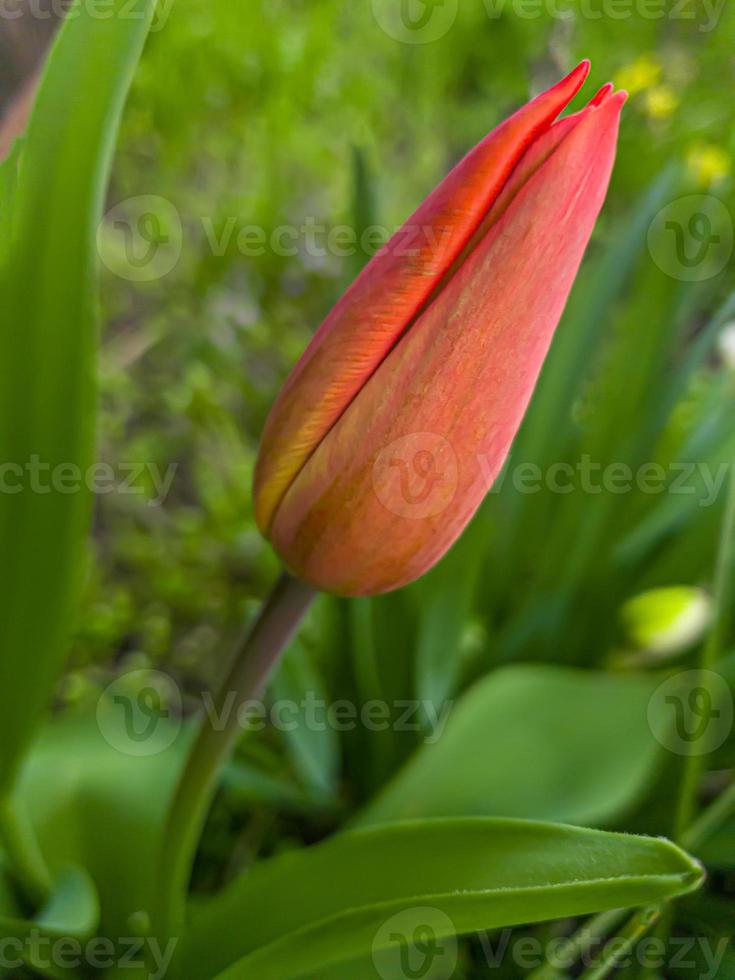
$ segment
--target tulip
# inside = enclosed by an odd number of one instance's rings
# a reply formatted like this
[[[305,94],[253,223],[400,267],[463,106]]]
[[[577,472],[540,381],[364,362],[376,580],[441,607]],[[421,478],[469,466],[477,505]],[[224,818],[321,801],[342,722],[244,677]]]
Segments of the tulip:
[[[582,86],[590,66],[585,62],[498,126],[455,167],[351,285],[324,321],[281,391],[266,424],[255,475],[254,497],[257,523],[293,574],[315,587],[342,595],[369,595],[393,590],[421,576],[445,553],[469,521],[501,469],[524,414],[604,198],[614,161],[620,110],[627,95],[606,85],[580,113],[556,119]]]

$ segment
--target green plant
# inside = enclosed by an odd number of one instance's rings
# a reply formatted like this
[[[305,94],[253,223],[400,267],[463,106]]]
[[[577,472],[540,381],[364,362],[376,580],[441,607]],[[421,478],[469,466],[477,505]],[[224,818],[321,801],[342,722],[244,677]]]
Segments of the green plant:
[[[344,732],[301,724],[259,744],[249,738],[226,770],[200,855],[191,896],[186,881],[172,880],[188,912],[170,964],[171,977],[376,976],[375,938],[395,915],[410,936],[411,909],[434,908],[436,939],[447,919],[461,935],[664,902],[693,892],[701,882],[701,866],[667,841],[610,832],[626,814],[633,830],[666,831],[640,808],[655,777],[665,802],[676,798],[680,780],[643,718],[666,669],[614,667],[602,659],[623,598],[680,570],[679,555],[686,550],[689,576],[709,578],[722,525],[715,622],[705,664],[723,666],[732,523],[692,500],[631,495],[624,515],[605,497],[516,493],[504,482],[454,551],[422,582],[397,595],[345,604],[321,598],[274,684],[274,697],[298,702],[304,690],[359,705],[416,699],[423,709],[418,730],[392,726]],[[124,936],[139,935],[150,956],[140,975],[155,973],[168,946],[154,919],[164,822],[193,733],[173,715],[159,724],[170,743],[155,756],[126,755],[125,717],[114,710],[101,735],[100,715],[68,712],[39,729],[59,673],[84,566],[90,502],[84,495],[3,496],[0,693],[3,881],[0,897],[2,935],[25,943],[35,930],[50,940],[103,938],[115,943],[114,961],[126,954]],[[2,253],[8,302],[2,320],[3,459],[25,459],[34,454],[85,467],[93,454],[95,333],[93,306],[95,239],[117,117],[145,34],[146,20],[88,19],[82,11],[63,26],[46,70],[27,138],[3,168],[3,221],[13,220],[12,247]],[[633,209],[634,217],[596,258],[576,295],[513,459],[539,464],[580,458],[686,460],[692,447],[714,466],[731,459],[731,377],[707,359],[733,305],[715,294],[721,283],[672,291],[659,269],[636,266],[650,219],[681,177],[667,172]],[[593,381],[600,412],[575,402],[608,310],[615,308],[634,273],[638,277]],[[224,833],[225,859],[217,848],[217,821],[234,813],[261,858],[227,870],[235,833]],[[575,940],[577,950],[618,927],[621,917],[594,919]],[[693,345],[685,335],[691,312],[723,300]],[[460,699],[441,740],[428,740],[445,700]],[[709,904],[688,899],[679,915],[718,922]],[[484,677],[489,668],[519,656],[567,663],[507,666]],[[623,937],[632,940],[653,922],[650,912],[627,923]],[[683,811],[692,811],[696,766],[684,781]],[[727,817],[727,798],[705,827],[713,834]],[[673,350],[676,367],[656,385],[661,360]],[[684,819],[685,843],[697,853],[702,840]],[[475,939],[464,948],[461,968],[471,977]],[[498,766],[478,768],[478,754],[497,754]],[[31,952],[27,966],[42,973],[49,969]],[[627,400],[621,410],[618,383],[625,373]],[[593,633],[598,636],[595,661],[586,648]]]

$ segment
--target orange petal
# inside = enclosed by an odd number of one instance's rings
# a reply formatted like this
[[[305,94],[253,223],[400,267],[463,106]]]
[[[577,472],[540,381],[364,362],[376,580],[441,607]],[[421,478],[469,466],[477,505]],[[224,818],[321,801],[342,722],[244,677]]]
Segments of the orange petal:
[[[512,178],[504,192],[512,199],[451,280],[392,349],[304,465],[279,506],[271,531],[272,542],[293,572],[317,587],[345,595],[372,594],[397,588],[423,574],[446,551],[465,526],[500,470],[524,413],[606,192],[613,163],[623,93],[606,97],[578,115],[576,123],[562,128],[563,138],[518,187]],[[543,153],[541,142],[530,153]]]
[[[378,255],[374,257],[329,314],[285,384],[266,423],[256,471],[254,492],[256,520],[262,532],[268,534],[280,501],[305,463],[408,327],[418,317],[479,226],[522,155],[549,126],[580,89],[589,71],[589,62],[583,61],[564,79],[519,110],[489,134],[445,178]]]

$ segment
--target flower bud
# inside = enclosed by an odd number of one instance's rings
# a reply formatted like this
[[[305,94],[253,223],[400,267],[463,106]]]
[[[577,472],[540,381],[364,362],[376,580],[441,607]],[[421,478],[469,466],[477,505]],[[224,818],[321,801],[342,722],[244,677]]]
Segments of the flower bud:
[[[585,80],[590,65],[584,63],[497,127],[454,168],[352,284],[325,320],[284,386],[266,424],[254,480],[257,522],[292,572],[316,587],[343,595],[375,594],[397,588],[421,576],[445,553],[473,515],[500,470],[524,414],[607,190],[615,153],[619,116],[626,94],[606,85],[580,113],[556,120]]]

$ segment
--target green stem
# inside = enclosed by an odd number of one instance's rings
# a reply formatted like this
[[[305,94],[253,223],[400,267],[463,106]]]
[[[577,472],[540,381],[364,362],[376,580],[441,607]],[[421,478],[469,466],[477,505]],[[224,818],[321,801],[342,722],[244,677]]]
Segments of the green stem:
[[[733,564],[733,555],[735,548],[735,462],[731,466],[728,492],[718,551],[714,583],[713,624],[702,651],[699,666],[700,677],[699,686],[712,696],[710,675],[721,655],[726,632],[728,609],[727,599],[730,588],[730,575]],[[685,759],[674,823],[674,841],[681,842],[696,813],[699,787],[705,764],[706,755],[690,753]]]
[[[628,923],[608,945],[601,963],[586,970],[580,975],[580,980],[605,980],[611,972],[634,947],[657,920],[660,914],[660,907],[650,907],[641,910],[633,916]]]
[[[615,909],[598,914],[587,921],[556,951],[555,958],[559,963],[567,964],[571,967],[575,963],[594,946],[609,935],[629,914],[629,909]],[[564,971],[548,961],[529,975],[528,980],[559,980],[567,975]]]
[[[0,800],[0,842],[6,855],[10,872],[17,883],[25,900],[34,912],[39,910],[47,901],[52,889],[52,879],[44,859],[29,818],[20,808],[18,803],[10,799]]]
[[[312,588],[284,573],[277,582],[235,658],[229,672],[216,697],[211,715],[202,719],[198,734],[188,755],[163,831],[162,853],[158,876],[159,888],[155,925],[161,932],[161,938],[181,937],[184,924],[187,893],[195,855],[222,768],[234,748],[240,733],[240,707],[250,699],[260,695],[281,654],[316,594]]]

